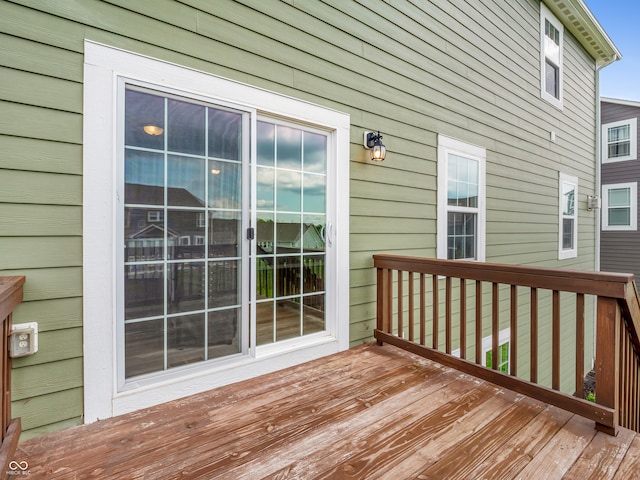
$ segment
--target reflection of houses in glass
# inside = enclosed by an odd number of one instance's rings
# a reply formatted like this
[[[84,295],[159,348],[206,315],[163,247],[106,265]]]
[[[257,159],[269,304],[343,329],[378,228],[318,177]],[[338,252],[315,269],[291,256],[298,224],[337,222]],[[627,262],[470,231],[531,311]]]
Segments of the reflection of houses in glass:
[[[236,213],[205,211],[205,203],[183,188],[167,187],[167,195],[176,205],[187,205],[198,209],[186,209],[166,208],[167,219],[165,224],[164,193],[164,187],[135,184],[126,184],[126,196],[128,205],[147,205],[143,208],[129,207],[125,209],[125,261],[132,262],[159,260],[164,259],[165,231],[166,224],[166,237],[167,259],[204,258],[207,217],[209,215],[208,246],[208,257],[235,257],[239,254],[237,241],[240,225],[240,218],[219,218],[223,217],[237,217]]]
[[[297,252],[325,252],[324,229],[318,225],[309,224],[277,223],[277,227],[275,233],[274,231],[274,222],[261,222],[258,232],[257,244],[262,253],[273,253],[274,249],[274,233],[276,239],[278,253]]]

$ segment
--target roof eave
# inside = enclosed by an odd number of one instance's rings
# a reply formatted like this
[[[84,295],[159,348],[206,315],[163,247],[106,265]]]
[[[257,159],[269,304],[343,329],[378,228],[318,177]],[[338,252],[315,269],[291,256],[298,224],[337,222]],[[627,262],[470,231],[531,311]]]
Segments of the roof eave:
[[[603,67],[622,58],[622,55],[613,42],[588,8],[583,0],[543,0],[546,5],[575,37],[593,58],[598,66]]]

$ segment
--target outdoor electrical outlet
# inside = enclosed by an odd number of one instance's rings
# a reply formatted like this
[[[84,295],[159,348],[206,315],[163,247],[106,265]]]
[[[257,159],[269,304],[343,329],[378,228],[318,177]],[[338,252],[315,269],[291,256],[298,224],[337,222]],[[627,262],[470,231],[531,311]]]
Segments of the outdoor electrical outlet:
[[[33,322],[29,323],[12,325],[10,337],[10,356],[14,358],[31,355],[37,352],[38,348],[38,326],[37,322]]]

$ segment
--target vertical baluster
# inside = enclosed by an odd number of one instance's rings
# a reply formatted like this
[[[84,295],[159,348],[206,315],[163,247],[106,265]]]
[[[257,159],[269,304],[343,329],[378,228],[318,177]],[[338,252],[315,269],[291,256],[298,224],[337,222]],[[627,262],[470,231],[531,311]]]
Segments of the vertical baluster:
[[[439,325],[438,327],[439,311],[439,300],[438,275],[432,275],[433,293],[432,291],[433,305],[432,334],[432,348],[437,350],[439,342],[438,341],[438,333]]]
[[[397,286],[398,294],[397,304],[398,308],[397,316],[398,322],[398,328],[397,335],[400,339],[404,337],[403,332],[403,272],[398,269],[397,276],[398,288]]]
[[[482,283],[476,279],[476,301],[475,312],[476,316],[475,327],[475,358],[476,364],[482,365]]]
[[[451,319],[452,315],[451,308],[452,310],[452,298],[451,277],[446,277],[445,286],[446,290],[445,297],[445,350],[447,354],[451,354],[451,345],[452,323]]]
[[[426,338],[426,301],[425,282],[425,278],[423,272],[420,275],[420,344],[425,346]]]
[[[376,290],[377,297],[376,304],[376,328],[381,331],[386,332],[385,328],[386,324],[386,306],[385,302],[387,301],[386,296],[386,271],[381,268],[377,268],[376,275],[377,275]],[[381,345],[384,343],[377,339],[377,345]]]
[[[500,361],[498,349],[499,345],[499,285],[493,282],[492,287],[492,370],[498,370]]]
[[[538,378],[538,293],[536,288],[531,288],[530,293],[530,381],[537,384]]]
[[[466,296],[466,280],[461,278],[460,281],[460,358],[466,359]]]
[[[513,376],[517,376],[517,323],[518,325],[517,316],[518,316],[517,309],[517,285],[510,285],[510,336],[509,363],[510,361],[509,373]]]
[[[552,294],[552,387],[555,391],[560,389],[560,291],[554,290]]]
[[[576,374],[575,383],[576,395],[580,398],[584,398],[584,294],[578,293],[576,296]]]
[[[408,302],[409,306],[408,323],[408,330],[409,340],[413,342],[414,340],[414,291],[413,272],[408,272],[408,293],[409,297]]]

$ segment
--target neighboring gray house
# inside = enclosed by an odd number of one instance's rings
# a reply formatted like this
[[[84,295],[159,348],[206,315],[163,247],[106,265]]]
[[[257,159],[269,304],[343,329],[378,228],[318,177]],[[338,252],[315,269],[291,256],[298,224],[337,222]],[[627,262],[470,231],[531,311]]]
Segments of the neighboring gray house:
[[[640,232],[638,228],[638,183],[640,179],[640,161],[638,154],[640,102],[602,97],[601,102],[602,144],[601,167],[602,203],[600,261],[602,271],[633,273],[637,282],[640,277]]]

